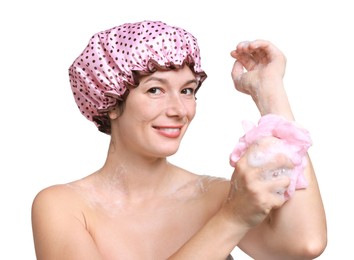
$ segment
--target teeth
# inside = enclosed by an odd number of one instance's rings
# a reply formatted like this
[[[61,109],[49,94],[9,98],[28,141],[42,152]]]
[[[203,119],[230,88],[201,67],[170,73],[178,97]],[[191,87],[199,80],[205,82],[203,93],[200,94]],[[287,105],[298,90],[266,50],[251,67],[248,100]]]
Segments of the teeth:
[[[168,132],[175,132],[179,131],[179,128],[161,128],[161,130]]]
[[[169,128],[165,127],[167,128],[161,127],[155,127],[153,128],[157,129],[161,131],[170,132],[176,132],[181,131],[181,128],[177,127],[173,128]]]

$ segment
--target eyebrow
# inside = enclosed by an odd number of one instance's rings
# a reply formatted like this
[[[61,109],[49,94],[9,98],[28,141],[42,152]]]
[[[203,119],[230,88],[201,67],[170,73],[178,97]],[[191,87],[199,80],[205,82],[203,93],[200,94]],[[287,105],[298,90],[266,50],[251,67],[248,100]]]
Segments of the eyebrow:
[[[166,79],[153,76],[150,77],[143,82],[144,83],[146,83],[152,81],[156,81],[160,82],[164,84],[166,84],[169,82]],[[198,84],[198,83],[197,79],[193,79],[186,81],[183,86],[185,86],[193,83]]]

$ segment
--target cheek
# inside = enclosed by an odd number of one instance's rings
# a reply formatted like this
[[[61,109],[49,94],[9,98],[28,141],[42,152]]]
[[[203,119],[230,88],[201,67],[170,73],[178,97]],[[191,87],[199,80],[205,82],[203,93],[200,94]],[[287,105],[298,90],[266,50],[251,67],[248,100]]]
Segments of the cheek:
[[[136,123],[148,123],[156,117],[158,116],[161,111],[161,105],[156,103],[146,102],[138,102],[140,103],[135,103],[135,106],[131,106],[129,109],[129,114],[131,119]]]
[[[197,103],[195,101],[193,102],[192,103],[188,105],[187,114],[187,116],[190,122],[193,119],[196,113]]]

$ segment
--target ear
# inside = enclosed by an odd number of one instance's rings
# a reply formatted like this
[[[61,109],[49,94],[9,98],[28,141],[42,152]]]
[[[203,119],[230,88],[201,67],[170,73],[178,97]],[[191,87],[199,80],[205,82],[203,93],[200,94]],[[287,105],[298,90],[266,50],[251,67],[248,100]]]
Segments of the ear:
[[[119,115],[118,110],[116,107],[114,108],[108,112],[108,115],[111,120],[117,119]]]

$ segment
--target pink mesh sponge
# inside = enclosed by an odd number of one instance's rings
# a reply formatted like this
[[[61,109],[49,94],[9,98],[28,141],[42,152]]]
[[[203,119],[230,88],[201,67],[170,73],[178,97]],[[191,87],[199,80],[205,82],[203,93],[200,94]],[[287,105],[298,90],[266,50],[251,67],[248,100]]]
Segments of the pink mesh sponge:
[[[308,148],[313,144],[308,131],[295,123],[296,122],[289,121],[280,116],[272,114],[269,114],[262,117],[259,121],[257,126],[249,122],[244,122],[243,125],[245,131],[245,135],[241,137],[230,156],[230,164],[234,167],[236,162],[240,159],[250,145],[262,138],[271,136],[276,137],[278,141],[269,147],[267,151],[263,154],[264,163],[274,155],[279,153],[284,154],[290,158],[295,167],[290,172],[291,183],[284,194],[286,198],[290,198],[296,189],[306,188],[308,184],[304,176],[303,172],[307,162],[306,155]]]

